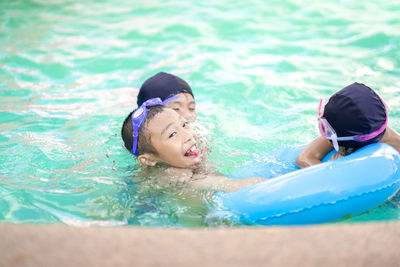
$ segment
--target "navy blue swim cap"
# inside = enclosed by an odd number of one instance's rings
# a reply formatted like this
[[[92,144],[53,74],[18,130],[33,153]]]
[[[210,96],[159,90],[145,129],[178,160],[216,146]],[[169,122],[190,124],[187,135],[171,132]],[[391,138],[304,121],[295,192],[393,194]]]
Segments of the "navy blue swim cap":
[[[137,97],[137,105],[140,106],[149,99],[158,97],[162,99],[163,101],[168,98],[177,94],[182,93],[186,93],[190,94],[194,98],[192,91],[188,83],[182,79],[174,75],[164,72],[160,72],[155,75],[149,78],[145,81],[141,87]]]
[[[359,83],[354,83],[337,92],[332,95],[325,107],[323,115],[335,131],[338,137],[361,135],[371,133],[380,129],[386,121],[386,108],[380,97],[370,88],[363,84]],[[368,144],[379,142],[385,133],[385,129],[381,134],[369,140],[361,142],[355,141],[338,141],[339,146],[357,149]]]

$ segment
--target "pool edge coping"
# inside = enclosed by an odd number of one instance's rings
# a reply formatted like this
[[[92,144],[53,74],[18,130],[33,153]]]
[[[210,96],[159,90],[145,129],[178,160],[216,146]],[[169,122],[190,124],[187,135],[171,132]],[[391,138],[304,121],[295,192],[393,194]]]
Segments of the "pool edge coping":
[[[400,245],[400,222],[383,222],[348,224],[332,224],[309,226],[283,227],[266,227],[200,228],[156,228],[134,227],[75,227],[64,225],[43,225],[0,223],[0,266],[231,266],[321,266],[394,266],[400,262],[400,254],[397,249]]]

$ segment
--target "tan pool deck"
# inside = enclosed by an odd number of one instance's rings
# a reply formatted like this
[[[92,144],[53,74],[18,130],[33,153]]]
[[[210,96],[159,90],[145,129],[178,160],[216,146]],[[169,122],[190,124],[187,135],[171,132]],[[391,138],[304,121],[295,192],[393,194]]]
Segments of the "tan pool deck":
[[[298,227],[220,228],[174,229],[164,228],[116,227],[74,227],[63,225],[36,225],[0,223],[0,266],[171,266],[328,266],[400,266],[400,222],[385,222],[383,223],[348,224],[334,224]]]

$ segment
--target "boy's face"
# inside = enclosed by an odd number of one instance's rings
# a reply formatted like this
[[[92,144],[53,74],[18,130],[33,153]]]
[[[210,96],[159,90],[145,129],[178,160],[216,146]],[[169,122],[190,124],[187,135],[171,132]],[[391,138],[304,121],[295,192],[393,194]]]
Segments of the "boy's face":
[[[156,162],[163,162],[176,167],[189,167],[200,163],[201,159],[201,155],[200,151],[197,147],[196,137],[195,133],[184,118],[172,109],[167,108],[162,112],[158,114],[151,120],[147,126],[147,129],[150,134],[150,141],[157,152],[157,155],[153,155]]]
[[[180,97],[166,104],[166,107],[170,108],[174,110],[188,121],[195,121],[196,119],[196,115],[195,102],[193,96],[188,93],[179,93],[181,94],[176,94]]]

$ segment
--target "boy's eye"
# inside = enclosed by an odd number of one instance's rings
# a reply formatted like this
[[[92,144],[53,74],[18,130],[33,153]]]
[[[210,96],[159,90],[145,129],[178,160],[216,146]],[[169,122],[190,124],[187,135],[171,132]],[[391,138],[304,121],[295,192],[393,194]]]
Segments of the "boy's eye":
[[[175,107],[177,108],[173,108],[173,110],[178,111],[179,111],[179,108]]]
[[[182,126],[184,129],[187,125],[188,127],[188,122],[184,122]]]
[[[169,138],[170,138],[174,137],[177,133],[176,132],[172,132],[169,136]]]

